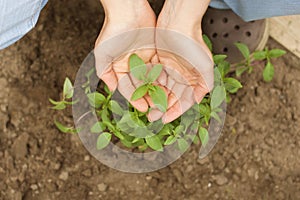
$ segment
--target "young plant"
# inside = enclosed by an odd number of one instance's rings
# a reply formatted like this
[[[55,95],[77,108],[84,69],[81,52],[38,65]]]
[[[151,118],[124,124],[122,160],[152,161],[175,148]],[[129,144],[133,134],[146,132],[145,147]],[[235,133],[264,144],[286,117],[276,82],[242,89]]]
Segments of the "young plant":
[[[67,106],[68,105],[72,105],[76,103],[78,101],[66,101],[72,99],[74,94],[74,88],[69,78],[66,78],[64,82],[63,89],[62,99],[60,101],[56,101],[50,98],[49,99],[50,103],[54,106],[50,107],[55,110],[64,110]],[[56,126],[61,132],[66,133],[71,133],[73,134],[78,132],[78,129],[76,129],[73,127],[68,127],[55,120],[54,122]]]
[[[163,112],[166,112],[168,106],[167,103],[167,98],[166,94],[162,88],[157,85],[153,84],[158,78],[163,70],[163,66],[160,64],[156,65],[147,73],[147,67],[143,60],[135,54],[132,54],[129,59],[130,71],[133,76],[137,79],[144,82],[143,83],[143,84],[136,89],[132,95],[131,98],[132,101],[135,101],[143,97],[148,94],[156,107]]]
[[[235,43],[235,45],[239,50],[242,54],[245,59],[246,60],[242,62],[237,65],[236,74],[237,76],[241,76],[244,72],[248,71],[248,74],[252,72],[254,67],[253,65],[253,61],[261,61],[265,60],[265,65],[263,73],[263,77],[264,81],[269,82],[273,79],[275,70],[273,65],[271,61],[271,59],[280,57],[287,53],[286,52],[286,51],[279,49],[274,49],[270,50],[267,48],[261,51],[256,51],[252,54],[251,55],[249,49],[246,44],[239,43]]]
[[[94,145],[100,150],[104,148],[114,139],[120,141],[124,147],[144,151],[149,148],[156,151],[163,151],[164,147],[170,145],[174,145],[181,151],[186,151],[191,141],[197,145],[200,140],[203,146],[207,145],[210,139],[208,129],[209,122],[213,119],[219,122],[221,121],[219,114],[222,110],[222,106],[224,101],[230,102],[231,95],[236,93],[243,86],[240,82],[232,76],[230,63],[226,61],[227,55],[213,55],[215,66],[214,72],[215,76],[215,87],[211,93],[206,95],[200,104],[194,106],[184,114],[186,117],[180,118],[168,124],[164,124],[160,121],[154,122],[149,122],[145,113],[139,112],[128,102],[128,106],[126,109],[116,101],[111,99],[112,95],[107,86],[104,84],[104,90],[92,92],[90,88],[90,77],[95,74],[95,68],[92,68],[85,76],[87,80],[82,86],[90,106],[90,112],[97,116],[99,120],[90,128],[90,134],[98,134],[98,138]],[[163,69],[163,65],[156,65],[148,72],[145,62],[135,54],[129,57],[130,72],[134,77],[143,83],[136,89],[131,97],[132,101],[138,100],[148,94],[153,102],[161,111],[165,112],[167,108],[167,97],[163,89],[155,84]],[[274,69],[270,59],[283,55],[285,52],[279,49],[271,50],[258,51],[251,55],[247,46],[238,42],[236,45],[246,59],[244,62],[239,63],[234,73],[239,76],[246,71],[252,72],[253,68],[253,61],[258,60],[267,60],[264,72],[264,80],[269,81],[273,77]],[[55,110],[62,110],[76,102],[69,101],[73,96],[74,88],[70,80],[66,77],[63,90],[63,96],[61,101],[50,100]],[[75,133],[81,131],[72,127],[67,127],[56,121],[55,122],[57,128],[63,132]],[[212,45],[208,37],[204,37],[204,40],[212,51]],[[190,132],[198,133],[195,135],[187,134]]]

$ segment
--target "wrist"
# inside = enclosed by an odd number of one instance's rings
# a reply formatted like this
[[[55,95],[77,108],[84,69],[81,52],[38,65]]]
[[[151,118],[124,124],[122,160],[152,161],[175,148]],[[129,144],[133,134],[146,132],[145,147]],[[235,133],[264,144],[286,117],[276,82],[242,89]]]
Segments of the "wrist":
[[[100,0],[103,6],[105,13],[105,17],[111,20],[112,19],[119,19],[123,21],[126,20],[133,20],[132,18],[139,16],[140,13],[146,8],[148,4],[147,0]]]
[[[174,30],[190,36],[194,38],[202,34],[201,25],[203,16],[207,10],[210,0],[188,0],[190,1],[182,0],[166,0],[162,11],[159,17],[157,27],[165,29]]]

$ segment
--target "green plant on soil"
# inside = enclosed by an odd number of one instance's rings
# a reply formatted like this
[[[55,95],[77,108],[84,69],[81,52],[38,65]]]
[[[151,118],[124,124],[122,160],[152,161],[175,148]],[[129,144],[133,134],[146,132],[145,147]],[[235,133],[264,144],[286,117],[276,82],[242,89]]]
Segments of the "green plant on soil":
[[[270,50],[266,47],[265,49],[260,51],[256,51],[252,54],[251,55],[249,49],[245,44],[239,43],[235,43],[235,45],[240,51],[245,59],[243,62],[237,64],[236,74],[237,76],[241,76],[244,72],[248,71],[248,74],[252,72],[254,68],[253,63],[255,61],[265,61],[265,65],[263,73],[263,77],[264,81],[269,82],[273,79],[275,71],[274,66],[271,61],[273,58],[277,58],[282,56],[286,54],[286,51],[279,49],[274,49]]]
[[[285,52],[279,49],[271,50],[258,51],[251,55],[247,46],[238,42],[236,45],[244,56],[246,60],[238,64],[233,74],[230,63],[226,61],[227,55],[213,55],[215,66],[214,70],[215,78],[215,86],[212,92],[206,95],[200,104],[194,105],[191,109],[184,113],[184,117],[177,119],[170,123],[164,125],[161,120],[154,122],[149,122],[147,118],[148,112],[143,113],[137,110],[128,102],[125,106],[112,99],[113,94],[109,91],[108,87],[101,82],[104,89],[92,92],[89,86],[90,82],[90,76],[96,72],[94,67],[85,75],[87,81],[81,86],[87,97],[91,112],[97,116],[98,120],[90,129],[90,134],[97,134],[97,141],[94,142],[98,150],[104,149],[112,141],[120,141],[124,147],[144,151],[149,148],[158,151],[163,151],[165,146],[174,145],[181,151],[186,151],[191,141],[196,144],[200,142],[204,146],[209,142],[208,124],[213,119],[221,123],[219,114],[222,110],[222,103],[225,101],[230,103],[231,95],[236,93],[243,86],[233,75],[239,76],[247,70],[250,74],[255,66],[252,66],[253,60],[261,60],[266,62],[266,66],[263,74],[264,80],[269,81],[272,79],[274,72],[273,66],[271,63],[271,58],[282,56]],[[164,112],[167,110],[167,98],[164,90],[154,83],[162,72],[163,65],[156,65],[148,72],[144,61],[135,54],[132,54],[129,59],[130,73],[143,83],[135,91],[131,97],[132,102],[148,94],[157,108]],[[63,94],[60,101],[55,101],[49,98],[53,110],[63,110],[68,106],[76,103],[79,101],[71,101],[74,93],[74,88],[70,80],[66,78],[63,88]],[[60,131],[66,133],[75,133],[80,132],[80,129],[76,129],[72,126],[68,127],[55,120],[55,124]],[[212,45],[208,38],[204,35],[204,41],[212,51]],[[188,134],[192,132],[197,134]]]

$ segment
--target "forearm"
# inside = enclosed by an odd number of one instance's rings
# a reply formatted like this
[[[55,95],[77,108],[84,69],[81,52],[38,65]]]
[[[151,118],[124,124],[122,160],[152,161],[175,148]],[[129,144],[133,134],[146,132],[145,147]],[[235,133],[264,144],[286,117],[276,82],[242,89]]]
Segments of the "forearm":
[[[172,30],[183,33],[201,42],[202,40],[202,31],[201,29],[202,19],[208,7],[210,0],[166,0],[162,11],[160,15],[158,20],[157,27]]]
[[[165,3],[164,7],[169,10],[169,12],[174,14],[175,15],[179,15],[179,16],[184,14],[184,15],[188,14],[192,16],[196,16],[201,17],[205,11],[206,11],[211,0],[166,0]]]
[[[112,16],[118,16],[123,17],[127,15],[127,13],[134,12],[136,13],[143,9],[145,6],[145,1],[148,2],[145,0],[100,0],[104,9],[105,13],[107,17]]]

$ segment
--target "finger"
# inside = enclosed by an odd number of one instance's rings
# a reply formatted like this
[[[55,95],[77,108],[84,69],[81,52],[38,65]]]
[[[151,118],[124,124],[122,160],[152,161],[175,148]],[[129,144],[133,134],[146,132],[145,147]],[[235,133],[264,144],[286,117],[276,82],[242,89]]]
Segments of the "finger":
[[[166,72],[163,70],[157,80],[158,83],[163,86],[167,86],[167,81],[168,77]]]
[[[194,87],[194,95],[195,101],[199,104],[208,92],[208,90],[203,88],[203,87],[198,85]]]
[[[171,92],[168,97],[168,109],[172,107],[173,105],[174,107],[174,104],[180,99],[172,92]]]
[[[111,92],[112,90],[112,92],[116,90],[118,83],[117,77],[115,73],[112,68],[111,66],[109,69],[104,72],[100,78],[108,87]]]
[[[162,118],[162,117],[164,113],[157,109],[152,109],[148,114],[147,116],[149,121],[152,122],[156,121]]]
[[[146,101],[147,101],[149,106],[152,108],[156,108],[156,107],[151,98],[147,93],[144,97]],[[171,92],[169,90],[162,86],[159,87],[162,89],[163,89],[167,96],[168,98],[168,94]]]
[[[190,108],[194,105],[195,101],[194,100],[193,88],[191,87],[187,87],[184,91],[179,100],[166,112],[162,118],[163,123],[165,124],[173,121],[179,117]]]
[[[144,97],[144,98],[147,102],[149,106],[149,107],[154,108],[155,106],[153,102],[148,94],[147,93]]]
[[[175,84],[172,89],[172,93],[176,96],[177,100],[178,98],[179,100],[185,91],[187,87],[187,86],[182,84],[176,83]]]
[[[131,97],[136,88],[134,86],[128,74],[117,74],[119,82],[118,83],[118,88],[120,92],[135,108],[141,112],[147,112],[148,108],[148,104],[144,98],[139,99],[135,101],[131,101]]]
[[[168,76],[167,83],[166,82],[166,87],[171,91],[174,86],[176,82],[175,81],[172,77]]]

